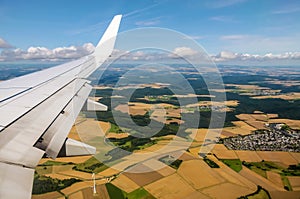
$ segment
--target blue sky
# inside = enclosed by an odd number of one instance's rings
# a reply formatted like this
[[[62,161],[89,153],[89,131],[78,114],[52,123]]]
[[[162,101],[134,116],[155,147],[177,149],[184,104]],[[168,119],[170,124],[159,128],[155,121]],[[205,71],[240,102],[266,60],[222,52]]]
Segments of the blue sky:
[[[294,53],[293,56],[299,56],[300,48],[300,2],[296,0],[184,0],[126,0],[105,1],[99,0],[79,1],[67,1],[49,0],[42,1],[0,0],[0,48],[7,51],[12,50],[11,46],[15,48],[25,50],[31,47],[43,47],[49,49],[72,46],[81,46],[89,42],[95,45],[114,14],[123,14],[123,19],[121,24],[120,31],[126,31],[134,28],[154,26],[172,29],[183,33],[192,37],[204,47],[209,54],[217,55],[224,51],[238,54],[265,55],[270,53],[275,54]]]

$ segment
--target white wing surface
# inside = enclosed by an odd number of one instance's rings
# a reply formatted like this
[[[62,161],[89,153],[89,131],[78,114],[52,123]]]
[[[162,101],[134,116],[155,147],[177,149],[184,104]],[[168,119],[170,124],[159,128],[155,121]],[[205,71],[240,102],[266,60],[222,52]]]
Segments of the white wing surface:
[[[56,158],[60,152],[65,155],[78,155],[91,154],[95,153],[95,148],[80,142],[68,139],[67,136],[78,114],[85,103],[92,88],[86,78],[100,66],[109,56],[112,52],[120,23],[121,19],[121,15],[115,16],[96,47],[94,53],[77,60],[41,71],[6,81],[0,83],[0,192],[0,198],[31,198],[31,194],[34,169],[43,155],[45,154],[49,157]],[[103,105],[92,102],[87,103],[93,103],[93,107],[98,107],[103,110]]]

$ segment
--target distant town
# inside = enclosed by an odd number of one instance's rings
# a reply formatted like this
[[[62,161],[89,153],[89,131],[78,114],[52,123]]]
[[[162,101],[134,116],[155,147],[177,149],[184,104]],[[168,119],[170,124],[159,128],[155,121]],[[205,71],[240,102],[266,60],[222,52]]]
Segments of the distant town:
[[[269,130],[256,130],[253,134],[247,135],[243,135],[245,136],[240,135],[223,139],[221,141],[228,149],[235,150],[241,150],[264,151],[283,151],[296,152],[300,152],[300,131],[291,129],[290,127],[284,124],[278,124],[274,123],[272,124],[266,124],[267,127],[269,127]]]

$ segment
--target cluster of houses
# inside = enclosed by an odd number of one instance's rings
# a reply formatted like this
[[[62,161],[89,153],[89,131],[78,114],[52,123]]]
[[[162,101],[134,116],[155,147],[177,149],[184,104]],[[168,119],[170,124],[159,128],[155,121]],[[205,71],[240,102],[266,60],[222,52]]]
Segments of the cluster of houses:
[[[289,127],[283,124],[268,124],[270,130],[260,130],[256,131],[252,134],[243,136],[239,135],[235,137],[231,137],[223,139],[223,143],[228,149],[237,150],[242,150],[265,151],[281,151],[300,152],[300,131],[290,129]]]

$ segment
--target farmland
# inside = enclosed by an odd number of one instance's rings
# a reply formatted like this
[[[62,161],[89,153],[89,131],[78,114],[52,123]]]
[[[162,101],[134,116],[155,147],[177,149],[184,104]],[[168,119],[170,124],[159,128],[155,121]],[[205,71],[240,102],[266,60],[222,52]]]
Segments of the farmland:
[[[275,151],[239,149],[227,148],[221,140],[254,135],[256,131],[260,132],[270,130],[269,124],[281,124],[295,130],[300,129],[300,117],[298,109],[300,105],[296,94],[299,90],[294,84],[296,80],[289,80],[288,78],[265,75],[230,74],[227,70],[232,69],[224,67],[222,71],[224,79],[227,102],[216,102],[217,93],[225,91],[216,89],[209,93],[201,77],[193,73],[186,72],[185,76],[194,88],[195,93],[189,93],[185,95],[173,93],[166,83],[154,83],[125,85],[118,88],[119,94],[112,96],[113,87],[117,79],[112,71],[102,80],[101,87],[97,81],[92,94],[96,99],[108,106],[108,112],[97,112],[93,114],[85,112],[78,118],[68,137],[96,146],[98,153],[94,156],[59,158],[53,162],[48,159],[42,159],[36,170],[39,175],[54,179],[62,180],[75,178],[81,180],[67,187],[42,194],[34,195],[34,199],[45,197],[50,198],[66,197],[71,198],[93,198],[92,185],[93,187],[92,173],[95,173],[96,190],[98,194],[96,198],[188,198],[235,198],[244,197],[249,198],[264,197],[279,198],[285,196],[292,198],[299,196],[299,170],[300,156],[298,152],[292,151]],[[226,113],[224,126],[219,126],[209,129],[211,115],[214,110],[219,114]],[[130,99],[129,103],[111,104],[111,99],[122,102],[124,93],[135,89]],[[147,137],[150,131],[147,127],[150,123],[163,127],[155,134]],[[124,122],[123,126],[118,126],[112,112],[116,113]],[[146,127],[139,131],[129,124]],[[202,118],[196,125],[192,122],[197,117]],[[185,100],[186,104],[180,107],[179,100]],[[196,103],[189,103],[192,98],[197,99]],[[207,154],[200,154],[203,150],[207,149]],[[161,74],[156,75],[163,80]]]

